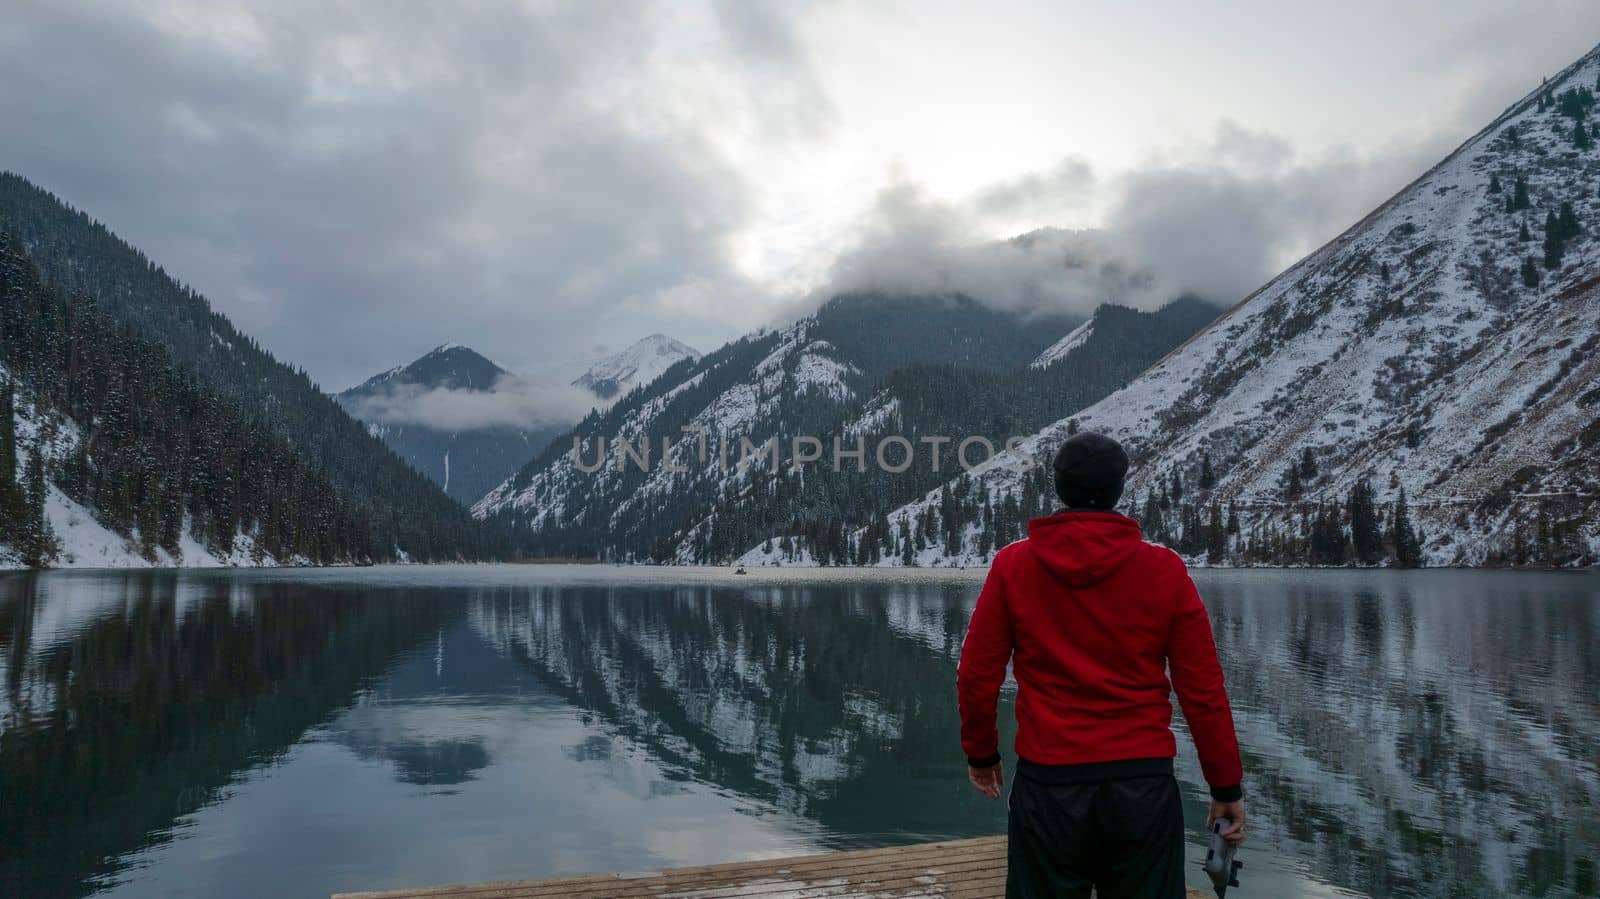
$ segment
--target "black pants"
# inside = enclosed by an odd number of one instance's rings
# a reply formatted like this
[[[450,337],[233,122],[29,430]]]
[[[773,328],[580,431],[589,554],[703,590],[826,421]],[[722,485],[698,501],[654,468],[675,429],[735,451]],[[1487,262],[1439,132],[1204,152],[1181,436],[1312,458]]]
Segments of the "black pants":
[[[1181,800],[1170,759],[1144,759],[1090,765],[1046,766],[1020,761],[1009,798],[1007,899],[1087,899],[1096,888],[1098,899],[1182,899],[1185,895],[1183,864],[1185,852]]]

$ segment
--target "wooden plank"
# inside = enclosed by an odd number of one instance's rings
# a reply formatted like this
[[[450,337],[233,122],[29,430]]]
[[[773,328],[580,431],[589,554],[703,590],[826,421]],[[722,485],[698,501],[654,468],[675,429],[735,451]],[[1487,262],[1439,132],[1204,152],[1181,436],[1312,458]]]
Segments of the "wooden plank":
[[[502,899],[509,896],[539,896],[532,888],[544,888],[549,895],[569,895],[579,888],[603,885],[615,888],[618,880],[639,881],[642,888],[666,887],[683,883],[708,883],[781,872],[788,876],[831,870],[846,871],[867,867],[893,865],[902,866],[955,861],[974,854],[995,859],[1002,865],[1005,851],[1005,836],[977,839],[828,853],[669,869],[662,871],[616,874],[589,875],[532,881],[516,881],[364,893],[344,894],[338,899],[401,899],[405,897],[471,897],[475,899]]]
[[[1004,869],[1004,853],[994,855],[966,854],[944,858],[868,858],[835,865],[825,858],[817,863],[796,868],[769,862],[765,867],[730,875],[713,871],[687,876],[671,871],[635,876],[609,875],[557,884],[533,882],[486,892],[457,892],[442,895],[464,899],[543,899],[558,896],[583,897],[590,899],[624,899],[666,896],[692,890],[693,895],[729,899],[736,897],[777,895],[777,883],[799,886],[827,882],[862,884],[900,878],[932,877],[949,881]]]
[[[996,899],[1005,893],[1006,837],[992,837],[699,866],[626,874],[608,874],[342,894],[333,899],[552,899],[557,896],[584,899],[820,899],[824,897],[909,897],[940,896],[946,899]],[[1201,894],[1190,889],[1189,899],[1202,899]]]

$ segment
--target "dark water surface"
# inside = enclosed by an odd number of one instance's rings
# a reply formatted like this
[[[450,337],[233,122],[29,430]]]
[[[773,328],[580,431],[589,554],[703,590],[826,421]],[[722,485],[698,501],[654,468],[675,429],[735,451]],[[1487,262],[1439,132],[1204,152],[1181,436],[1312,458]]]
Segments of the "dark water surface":
[[[0,575],[0,894],[24,896],[324,896],[335,891],[649,868],[1000,833],[1005,813],[966,786],[953,699],[955,663],[979,573],[787,572],[736,577],[721,571],[551,567],[450,567],[288,572],[55,573]],[[1201,572],[1244,746],[1252,836],[1239,896],[1600,896],[1600,575],[1469,572]],[[1205,796],[1186,734],[1179,760],[1196,861]]]

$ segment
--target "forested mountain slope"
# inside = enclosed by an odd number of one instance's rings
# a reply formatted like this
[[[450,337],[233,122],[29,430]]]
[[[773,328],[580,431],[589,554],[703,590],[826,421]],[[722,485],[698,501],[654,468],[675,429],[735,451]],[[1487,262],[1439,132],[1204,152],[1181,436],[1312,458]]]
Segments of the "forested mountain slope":
[[[1046,457],[1075,427],[1104,431],[1126,442],[1136,463],[1125,507],[1143,518],[1150,536],[1220,564],[1345,564],[1583,565],[1600,558],[1600,155],[1595,96],[1600,90],[1599,48],[1539,87],[1365,219],[1246,298],[1208,329],[1122,390],[1055,423],[980,473],[955,507],[936,491],[893,515],[951,535],[946,546],[916,548],[919,562],[979,560],[987,556],[983,509],[1019,502],[1024,513],[1051,507],[1032,462]]]
[[[370,532],[326,478],[268,426],[248,416],[175,365],[164,348],[137,335],[84,299],[71,303],[43,282],[16,237],[0,230],[0,557],[6,565],[123,564],[132,559],[166,563],[362,562],[373,557]],[[99,545],[86,545],[83,535],[100,536]]]
[[[1099,340],[1056,365],[1035,369],[1028,364],[1082,321],[995,310],[966,296],[843,295],[781,331],[750,336],[676,368],[604,413],[591,416],[474,508],[475,513],[513,525],[527,545],[544,554],[701,562],[726,562],[755,542],[779,533],[814,557],[847,561],[840,535],[865,525],[882,527],[885,513],[945,477],[922,460],[903,473],[885,474],[874,464],[832,466],[833,441],[845,450],[865,444],[869,459],[880,435],[987,435],[997,446],[1121,385],[1214,317],[1217,309],[1189,299],[1154,314],[1104,306],[1097,314]],[[796,438],[814,438],[823,455],[819,463],[795,465]]]
[[[0,172],[0,227],[15,235],[46,281],[75,303],[90,297],[104,316],[161,347],[179,370],[279,435],[334,485],[341,500],[366,524],[375,558],[445,559],[489,556],[506,550],[498,535],[473,522],[466,511],[382,444],[313,384],[304,372],[280,362],[211,308],[209,302],[94,220],[17,175]]]

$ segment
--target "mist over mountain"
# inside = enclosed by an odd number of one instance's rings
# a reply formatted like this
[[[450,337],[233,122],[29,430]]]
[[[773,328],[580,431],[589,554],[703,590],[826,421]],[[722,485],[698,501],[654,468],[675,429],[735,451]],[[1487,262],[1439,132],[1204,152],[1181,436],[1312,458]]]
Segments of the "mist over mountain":
[[[665,335],[654,334],[594,363],[570,384],[555,378],[533,380],[514,374],[469,348],[453,343],[444,344],[406,365],[390,369],[336,395],[339,403],[409,464],[462,503],[471,505],[518,469],[593,408],[606,405],[633,388],[652,380],[680,359],[698,359],[699,352]]]
[[[510,474],[586,411],[588,396],[559,384],[530,385],[468,347],[446,343],[407,365],[393,368],[335,396],[339,403],[414,468],[461,502],[469,505]]]
[[[1120,385],[1212,319],[1220,310],[1197,300],[1183,300],[1153,313],[1105,305],[1094,316],[1096,339],[1052,365],[1029,368],[1043,353],[1086,320],[1001,309],[964,295],[898,292],[839,295],[785,328],[749,335],[694,360],[681,360],[650,385],[591,415],[473,507],[474,514],[510,528],[529,551],[541,555],[712,562],[726,560],[778,529],[789,529],[827,558],[846,562],[838,537],[862,525],[882,526],[885,513],[945,477],[920,465],[904,473],[792,467],[795,437],[872,443],[881,435],[981,434],[1002,445],[1008,436],[1028,433],[1074,403],[1087,403]],[[779,459],[740,458],[739,447],[771,442]],[[629,462],[625,454],[643,449],[648,467]]]

